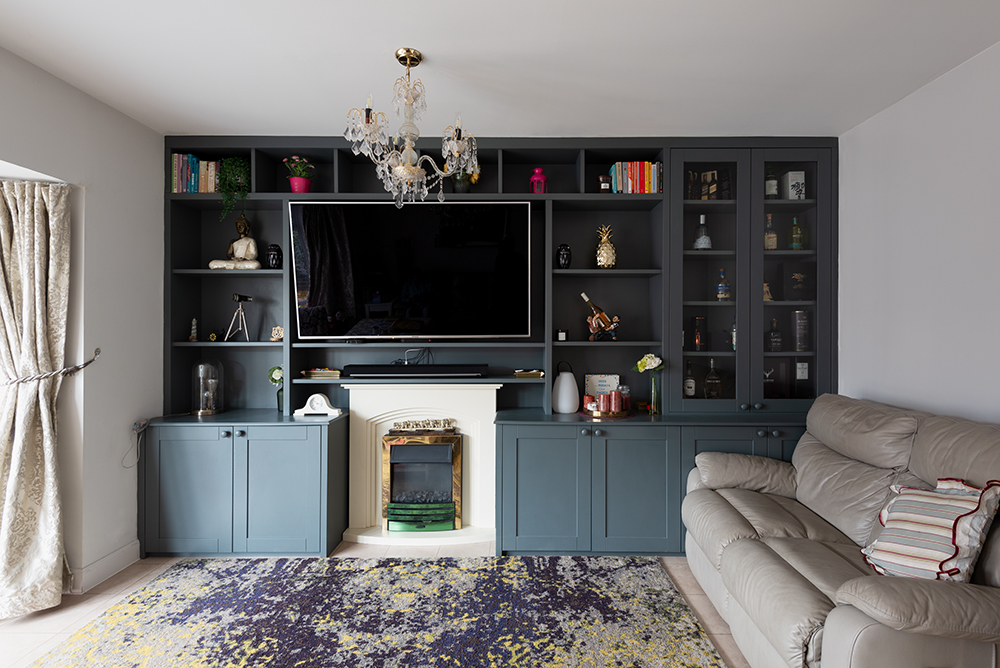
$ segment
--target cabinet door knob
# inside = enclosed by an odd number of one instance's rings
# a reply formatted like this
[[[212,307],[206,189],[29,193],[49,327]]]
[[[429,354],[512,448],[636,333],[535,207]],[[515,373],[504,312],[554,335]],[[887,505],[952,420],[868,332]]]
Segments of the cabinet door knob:
[[[603,436],[604,434],[603,430],[597,429],[596,431],[595,429],[594,435],[599,436]]]
[[[242,430],[238,430],[236,433],[236,436],[239,437],[244,437],[246,436],[246,432]]]
[[[767,432],[764,430],[758,430],[757,432],[757,436],[762,438],[767,436]]]
[[[772,430],[771,435],[773,437],[779,437],[781,434],[782,433],[778,430]]]
[[[744,411],[748,411],[750,408],[749,404],[744,403],[740,405],[740,410]]]
[[[583,436],[589,435],[589,430],[587,429],[582,429],[581,431],[581,435],[585,435]]]
[[[763,410],[766,406],[762,403],[757,403],[753,406],[755,410]]]
[[[222,431],[221,436],[224,438],[228,438],[232,436],[232,432],[228,431],[229,430],[226,430]]]

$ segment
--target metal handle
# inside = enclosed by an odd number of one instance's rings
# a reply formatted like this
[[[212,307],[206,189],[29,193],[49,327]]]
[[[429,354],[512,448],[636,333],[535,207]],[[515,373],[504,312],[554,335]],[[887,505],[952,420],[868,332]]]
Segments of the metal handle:
[[[762,438],[767,436],[767,432],[764,430],[758,430],[757,432],[757,436]]]
[[[585,435],[583,436],[589,435],[589,430],[587,429],[582,429],[581,431],[581,435]]]
[[[762,403],[757,403],[755,404],[754,405],[754,409],[757,410],[763,410],[766,406]]]
[[[750,408],[749,404],[744,403],[740,405],[740,410],[744,411],[748,411]]]
[[[221,436],[224,438],[228,438],[232,436],[232,432],[228,431],[229,430],[226,430],[222,431]]]
[[[597,429],[594,433],[595,436],[603,436],[604,434],[603,430]]]
[[[246,436],[246,432],[242,430],[238,430],[236,433],[236,436],[239,437],[244,437]]]
[[[771,433],[771,436],[774,437],[779,437],[781,434],[781,432],[777,430],[773,430]]]

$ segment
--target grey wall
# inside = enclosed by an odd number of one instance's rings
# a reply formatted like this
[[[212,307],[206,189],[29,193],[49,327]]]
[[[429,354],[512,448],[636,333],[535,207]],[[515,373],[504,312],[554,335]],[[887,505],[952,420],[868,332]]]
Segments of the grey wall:
[[[1000,43],[987,50],[841,136],[840,179],[840,392],[905,406],[1000,423],[1000,402],[997,398],[1000,370],[997,337],[1000,327],[997,287],[1000,282],[1000,222],[996,203],[1000,173]]]
[[[103,351],[99,361],[64,383],[59,400],[59,452],[67,555],[76,576],[76,589],[91,587],[137,558],[135,468],[124,468],[120,462],[131,446],[131,424],[139,418],[157,415],[162,405],[162,281],[163,261],[162,136],[1,48],[0,53],[0,160],[75,185],[70,316],[66,361],[68,366],[88,359],[96,347]],[[3,176],[22,176],[10,167]]]

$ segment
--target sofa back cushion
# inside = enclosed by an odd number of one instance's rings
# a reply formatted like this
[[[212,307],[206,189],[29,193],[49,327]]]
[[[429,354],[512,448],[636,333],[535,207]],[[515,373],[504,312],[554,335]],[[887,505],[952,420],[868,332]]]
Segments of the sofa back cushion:
[[[825,394],[816,399],[807,416],[807,431],[829,448],[846,457],[883,469],[903,468],[908,465],[914,438],[920,418],[929,414],[905,410],[878,403],[832,394]]]
[[[953,417],[931,416],[922,420],[915,438],[909,467],[911,472],[923,480],[932,483],[939,478],[958,478],[978,487],[982,487],[991,480],[1000,480],[1000,426]],[[1000,588],[1000,523],[995,522],[973,573],[972,582]]]

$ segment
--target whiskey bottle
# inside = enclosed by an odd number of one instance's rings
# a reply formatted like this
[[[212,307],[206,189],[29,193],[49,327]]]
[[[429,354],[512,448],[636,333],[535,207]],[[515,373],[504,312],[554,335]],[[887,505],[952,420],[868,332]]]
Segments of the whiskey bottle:
[[[766,166],[765,189],[765,199],[779,199],[778,190],[778,181],[773,171],[772,166],[768,165]]]
[[[714,358],[710,358],[710,369],[704,380],[704,393],[706,399],[717,399],[721,398],[721,376],[714,368]]]
[[[773,227],[772,220],[772,214],[766,214],[767,221],[764,236],[764,250],[777,250],[777,234]]]
[[[725,269],[720,268],[720,278],[716,287],[717,295],[717,301],[730,301],[731,299],[730,285],[725,276]]]
[[[683,385],[683,394],[684,398],[694,398],[696,391],[696,384],[693,372],[692,363],[689,359],[686,364],[686,370]]]
[[[782,349],[782,335],[777,326],[777,319],[771,319],[771,328],[766,334],[765,341],[766,339],[767,349],[771,352],[780,352]]]
[[[592,315],[592,319],[596,324],[600,325],[599,329],[604,329],[611,325],[611,320],[602,309],[592,302],[586,294],[581,292],[581,296],[590,308]]]
[[[797,223],[797,217],[795,217],[789,231],[789,250],[804,250],[804,235],[802,227]]]
[[[705,215],[701,213],[699,224],[697,228],[694,246],[694,250],[710,250],[712,247],[712,243],[707,231],[707,227],[705,221]]]

